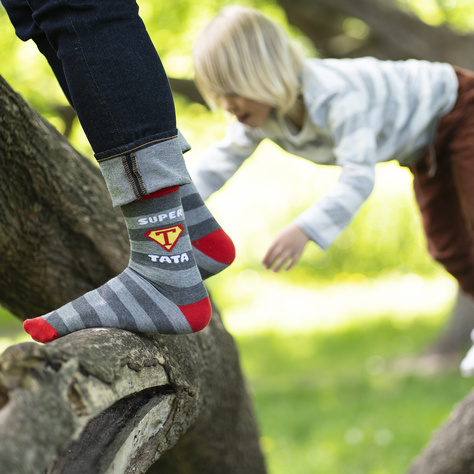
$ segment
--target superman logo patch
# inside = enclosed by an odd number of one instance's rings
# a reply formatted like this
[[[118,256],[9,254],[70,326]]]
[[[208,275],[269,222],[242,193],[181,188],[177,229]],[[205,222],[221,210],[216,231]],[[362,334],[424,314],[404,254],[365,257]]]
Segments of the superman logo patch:
[[[151,230],[145,233],[146,237],[152,240],[169,252],[172,250],[178,241],[183,231],[183,226],[179,224],[174,226],[169,227],[155,230]]]

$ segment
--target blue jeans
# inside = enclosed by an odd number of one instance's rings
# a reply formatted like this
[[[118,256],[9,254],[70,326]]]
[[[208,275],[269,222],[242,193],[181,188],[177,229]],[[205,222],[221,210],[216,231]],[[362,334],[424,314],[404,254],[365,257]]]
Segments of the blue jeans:
[[[162,154],[158,149],[154,155],[147,150],[143,159],[138,151],[132,158],[143,162],[148,173],[154,165],[149,160],[161,160],[160,155],[164,155],[162,166],[149,177],[147,186],[139,190],[138,197],[166,186],[189,182],[181,152],[190,146],[178,135],[173,99],[165,71],[138,12],[136,0],[1,0],[19,37],[24,41],[32,39],[46,57],[69,101],[76,111],[82,126],[94,151],[96,159],[101,163],[121,155],[122,167],[128,162],[131,171],[137,163],[131,161],[131,153],[158,144],[163,150]],[[119,166],[108,162],[105,170],[101,167],[110,190],[107,174],[117,175]],[[129,193],[117,199],[112,195],[115,206],[133,198]],[[113,176],[115,188],[122,186],[125,178]],[[142,176],[135,177],[128,181],[143,182]],[[179,144],[166,143],[174,140]]]

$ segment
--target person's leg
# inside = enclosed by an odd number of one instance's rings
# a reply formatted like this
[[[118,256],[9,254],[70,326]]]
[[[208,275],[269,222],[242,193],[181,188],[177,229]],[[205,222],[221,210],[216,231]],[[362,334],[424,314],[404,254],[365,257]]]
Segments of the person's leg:
[[[474,298],[474,188],[473,184],[474,170],[474,74],[468,71],[457,70],[459,84],[458,99],[452,111],[441,120],[434,146],[416,165],[414,171],[414,187],[416,196],[422,215],[430,253],[438,261],[457,279],[462,289]],[[436,167],[432,166],[433,161],[429,157],[435,157]]]
[[[452,163],[453,178],[459,199],[460,204],[471,239],[474,239],[474,134],[474,73],[464,73],[460,80],[465,90],[461,97],[463,104],[461,119],[453,132],[453,136],[449,147]],[[461,361],[460,368],[463,377],[474,377],[474,344]],[[468,270],[461,276],[460,287],[468,289],[468,294],[474,298],[474,274]],[[471,249],[470,262],[474,267],[474,260]],[[471,339],[474,343],[474,329],[471,333]]]
[[[449,160],[443,160],[438,166],[438,170],[434,177],[430,177],[423,163],[418,164],[414,179],[415,193],[421,211],[430,254],[446,268],[457,279],[460,287],[473,298],[474,269],[474,246],[472,234],[464,217],[461,204],[457,194],[455,182]],[[460,372],[467,377],[474,376],[474,346],[467,352],[460,365]],[[474,330],[470,336],[474,336]]]
[[[447,271],[453,275],[467,294],[474,295],[474,244],[472,235],[464,216],[454,180],[452,172],[450,159],[443,159],[438,161],[436,175],[430,176],[424,161],[418,162],[414,176],[414,187],[416,199],[422,215],[423,224],[427,240],[428,250],[432,257],[443,265]]]
[[[203,279],[213,276],[229,266],[235,258],[235,248],[230,238],[221,228],[203,202],[192,183],[181,188],[181,193],[183,208],[188,227],[190,239],[193,246],[196,262]],[[18,35],[24,41],[31,39],[35,42],[38,48],[48,61],[64,93],[73,107],[72,97],[64,73],[62,63],[58,58],[56,52],[47,39],[45,34],[33,20],[32,16],[33,12],[26,1],[10,0],[2,0]],[[189,146],[185,142],[181,149],[185,149]]]
[[[474,298],[474,73],[457,69],[459,84],[459,92],[457,104],[447,119],[449,125],[445,128],[450,131],[446,137],[445,146],[445,152],[450,164],[452,181],[448,184],[453,186],[458,200],[458,209],[460,225],[456,233],[457,239],[450,243],[451,248],[462,246],[466,261],[462,262],[449,262],[461,286],[465,292]]]
[[[454,276],[465,293],[474,299],[474,188],[473,184],[474,170],[474,73],[458,70],[459,88],[458,99],[454,108],[441,122],[435,148],[438,159],[436,173],[431,173],[428,164],[427,155],[416,166],[414,183],[416,196],[423,218],[430,253]],[[474,345],[461,362],[461,373],[466,376],[474,376]]]
[[[459,134],[453,144],[452,151],[455,158],[453,161],[453,174],[458,192],[463,213],[466,216],[467,226],[470,231],[471,239],[474,232],[474,188],[473,184],[474,170],[474,128],[474,120],[472,120],[471,132],[460,127]],[[462,375],[466,377],[474,377],[474,344],[460,362],[460,370]],[[462,289],[467,289],[469,295],[474,299],[474,274],[467,269],[458,280]],[[474,266],[474,259],[472,256],[472,246],[474,246],[471,240],[470,264]],[[474,328],[471,332],[471,339],[474,343]],[[474,114],[474,107],[471,107],[471,113]]]
[[[208,278],[220,272],[229,266],[235,260],[235,248],[233,242],[217,222],[203,201],[196,188],[192,182],[180,188],[183,207],[196,261],[203,280]]]
[[[32,0],[27,2],[33,13],[33,20],[46,37],[61,62],[71,99],[98,160],[115,206],[121,207],[126,220],[131,242],[130,264],[124,272],[101,287],[47,315],[26,321],[24,326],[34,339],[45,342],[83,328],[103,326],[118,327],[134,331],[149,331],[175,334],[200,330],[208,323],[211,313],[209,300],[196,266],[182,209],[179,186],[190,183],[176,127],[173,100],[161,62],[139,17],[136,2],[126,0],[70,0],[54,1]]]
[[[32,18],[45,35],[61,63],[73,103],[79,118],[98,160],[106,160],[116,155],[176,137],[176,122],[173,100],[166,75],[159,57],[138,13],[138,6],[134,0],[26,0],[32,11]],[[181,161],[182,157],[173,157],[174,161]]]
[[[131,242],[131,255],[128,267],[119,275],[95,290],[42,317],[26,320],[24,324],[25,329],[36,341],[45,342],[81,329],[92,327],[115,327],[138,332],[156,332],[164,334],[176,334],[196,332],[204,328],[210,320],[210,308],[206,293],[195,264],[180,203],[179,190],[177,186],[153,193],[142,199],[122,206]]]

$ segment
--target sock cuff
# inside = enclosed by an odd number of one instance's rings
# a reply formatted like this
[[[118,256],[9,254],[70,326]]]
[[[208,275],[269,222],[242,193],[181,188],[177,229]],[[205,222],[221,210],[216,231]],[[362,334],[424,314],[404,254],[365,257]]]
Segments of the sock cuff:
[[[143,197],[139,199],[141,200],[154,199],[160,197],[170,194],[179,190],[181,188],[178,186],[172,186],[170,187],[161,189],[157,191],[151,193]]]

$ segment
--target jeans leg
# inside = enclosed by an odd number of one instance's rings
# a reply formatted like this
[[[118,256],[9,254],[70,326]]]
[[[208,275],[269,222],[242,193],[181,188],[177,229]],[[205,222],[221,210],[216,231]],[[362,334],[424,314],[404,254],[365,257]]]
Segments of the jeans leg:
[[[45,34],[61,62],[75,109],[97,158],[105,158],[141,146],[153,140],[170,138],[177,135],[174,105],[167,78],[159,57],[138,14],[138,7],[135,0],[27,0],[33,12],[32,18]]]
[[[136,0],[24,0],[19,6],[10,0],[3,0],[21,38],[37,40],[40,48],[47,56],[65,92],[75,109],[101,168],[115,206],[120,206],[165,187],[188,184],[190,180],[182,154],[190,148],[177,130],[174,103],[165,71],[138,12]]]

